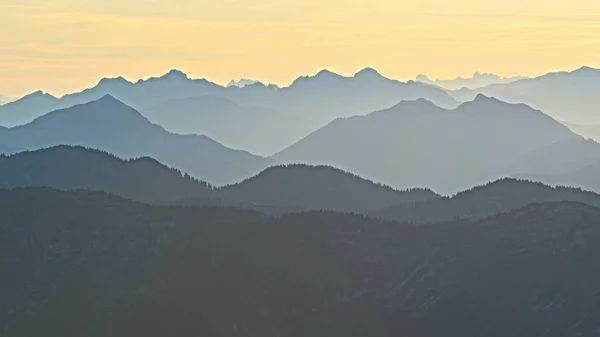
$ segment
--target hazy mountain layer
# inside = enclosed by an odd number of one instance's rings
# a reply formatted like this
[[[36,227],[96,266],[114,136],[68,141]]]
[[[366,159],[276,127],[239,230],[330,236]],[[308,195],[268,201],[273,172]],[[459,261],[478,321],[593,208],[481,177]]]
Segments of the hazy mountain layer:
[[[600,70],[587,67],[583,67],[574,71],[551,73],[535,78],[521,80],[507,84],[495,84],[478,90],[478,92],[512,103],[524,103],[544,112],[558,120],[576,124],[585,124],[600,123],[600,115],[597,110],[600,105],[600,97],[596,94],[600,89]]]
[[[392,106],[403,100],[425,98],[443,107],[455,107],[459,104],[441,89],[414,82],[404,83],[385,78],[372,69],[365,69],[352,77],[343,77],[328,71],[321,71],[317,75],[301,77],[285,88],[257,83],[245,85],[241,88],[236,86],[223,87],[203,79],[191,79],[181,71],[173,70],[161,77],[142,80],[132,83],[121,77],[102,79],[96,86],[77,93],[66,95],[58,99],[41,92],[37,92],[0,108],[0,125],[12,126],[25,124],[51,111],[97,100],[106,95],[110,95],[139,111],[143,115],[172,131],[199,134],[206,134],[232,147],[250,151],[256,154],[269,155],[279,151],[338,117],[367,113]],[[219,98],[227,103],[217,102]]]
[[[199,179],[215,184],[225,184],[235,182],[254,175],[271,164],[271,161],[242,151],[230,149],[205,136],[172,134],[166,131],[160,126],[151,123],[134,109],[109,96],[105,96],[99,100],[65,109],[54,111],[37,119],[26,125],[0,130],[0,143],[11,149],[33,150],[58,145],[80,145],[104,150],[123,158],[131,158],[149,156],[169,166],[177,168]]]
[[[336,120],[274,156],[279,161],[331,165],[345,169],[372,180],[379,181],[397,188],[425,187],[444,194],[450,194],[518,172],[536,172],[524,170],[536,166],[527,164],[528,154],[541,149],[551,149],[554,144],[569,141],[584,149],[577,153],[586,153],[600,148],[597,144],[578,144],[580,137],[561,124],[539,111],[534,110],[525,105],[513,105],[480,95],[474,101],[463,104],[455,110],[442,109],[425,100],[403,102],[387,110],[377,111],[367,115]],[[571,155],[548,150],[553,156],[547,162],[560,162]]]
[[[203,96],[197,97],[178,99],[165,102],[147,109],[146,114],[151,121],[160,125],[172,132],[183,134],[203,134],[230,148],[243,149],[255,154],[269,156],[281,150],[299,140],[309,132],[308,128],[310,124],[303,118],[286,115],[271,108],[257,107],[244,107],[226,98],[215,96]]]
[[[513,77],[505,78],[495,74],[475,72],[471,78],[465,78],[459,77],[449,80],[430,80],[426,75],[419,75],[416,77],[416,81],[441,87],[448,90],[458,90],[463,88],[472,89],[478,89],[489,85],[501,83],[510,83],[521,79],[525,79],[527,77]]]

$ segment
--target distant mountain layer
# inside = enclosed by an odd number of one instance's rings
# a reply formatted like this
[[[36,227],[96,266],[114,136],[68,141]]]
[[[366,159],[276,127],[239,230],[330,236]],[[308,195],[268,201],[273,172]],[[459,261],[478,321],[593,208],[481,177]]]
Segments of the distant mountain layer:
[[[411,204],[398,205],[386,208],[376,212],[371,212],[370,215],[384,219],[420,223],[433,223],[451,221],[456,218],[471,219],[479,219],[502,213],[506,213],[526,206],[533,203],[556,202],[568,201],[584,203],[596,207],[600,207],[600,195],[574,188],[562,187],[555,188],[535,182],[511,179],[503,179],[456,194],[456,196],[433,199]],[[600,178],[600,170],[595,172],[595,176]]]
[[[258,81],[245,79],[241,79],[238,81],[232,80],[227,84],[227,88],[228,87],[234,86],[242,88],[247,85],[251,85],[254,84],[259,83]]]
[[[147,117],[155,114],[154,107],[161,106],[167,108],[163,113],[161,121],[172,128],[180,123],[177,116],[185,115],[191,121],[206,121],[212,116],[218,116],[222,111],[215,108],[208,103],[204,105],[197,101],[187,105],[180,104],[182,99],[211,96],[224,98],[244,108],[262,107],[260,111],[277,111],[291,120],[286,123],[279,122],[274,124],[261,114],[256,115],[256,124],[265,123],[263,139],[272,139],[273,145],[261,145],[259,153],[266,153],[275,148],[282,149],[299,139],[288,140],[280,135],[288,133],[303,136],[319,128],[337,117],[368,113],[372,111],[389,107],[403,100],[411,100],[425,98],[440,106],[452,108],[459,104],[441,89],[414,82],[403,83],[385,78],[372,69],[366,69],[351,77],[343,77],[328,71],[322,71],[314,76],[301,77],[285,88],[257,83],[240,88],[235,86],[223,87],[203,79],[190,79],[182,72],[174,70],[159,78],[152,78],[132,83],[121,77],[110,79],[103,79],[94,87],[81,92],[63,96],[59,99],[40,92],[36,92],[17,101],[0,107],[0,125],[12,126],[25,124],[51,111],[96,100],[108,94],[129,105]],[[206,130],[196,122],[187,127],[199,134]],[[249,138],[253,137],[248,128],[237,128],[242,137]],[[172,101],[177,102],[172,109],[176,111],[173,121],[169,120],[169,107]],[[229,139],[235,124],[226,133],[215,138]],[[256,142],[249,145],[255,146]]]
[[[336,166],[372,180],[382,182],[396,188],[426,187],[443,194],[452,194],[465,189],[516,173],[529,172],[527,168],[536,166],[527,164],[529,155],[541,149],[553,155],[545,161],[551,163],[562,163],[561,159],[578,160],[574,165],[582,166],[588,163],[588,154],[600,149],[600,145],[579,143],[580,137],[561,124],[540,112],[523,105],[513,105],[480,95],[474,101],[466,103],[454,110],[443,109],[425,100],[403,102],[390,109],[374,112],[366,116],[338,119],[274,156],[276,160],[283,162],[297,162]],[[571,152],[579,156],[552,151],[554,144],[568,141],[572,143]]]
[[[426,75],[419,75],[416,77],[416,81],[428,84],[436,85],[448,90],[457,90],[462,88],[473,89],[478,89],[493,84],[514,82],[525,78],[527,77],[516,77],[504,78],[494,74],[476,72],[471,78],[466,78],[458,77],[452,80],[430,80]]]
[[[569,72],[561,72],[551,73],[535,78],[521,80],[506,84],[496,84],[476,90],[488,96],[492,96],[510,103],[524,103],[542,111],[556,119],[570,123],[581,124],[600,123],[600,115],[597,110],[600,105],[600,97],[596,94],[600,89],[600,70],[587,67],[582,68]]]
[[[328,167],[312,167],[301,165],[271,167],[252,178],[236,184],[217,189],[206,183],[198,181],[174,169],[170,169],[150,158],[145,157],[133,160],[123,160],[105,152],[81,147],[59,146],[52,148],[0,157],[0,188],[29,187],[50,187],[64,190],[83,189],[107,192],[140,201],[154,203],[213,205],[231,205],[258,210],[271,214],[312,210],[333,210],[351,212],[366,212],[397,204],[412,203],[438,197],[434,192],[426,190],[398,191],[386,186],[378,185],[346,172]]]
[[[66,109],[54,111],[37,119],[26,125],[0,130],[0,143],[11,149],[33,150],[60,145],[80,145],[104,150],[123,158],[132,158],[149,156],[169,166],[177,168],[199,179],[218,185],[239,181],[256,174],[271,164],[273,161],[241,151],[230,149],[205,136],[172,134],[166,131],[161,127],[151,123],[134,109],[109,96],[105,96],[98,100]]]
[[[255,154],[267,156],[273,154],[300,139],[308,133],[307,129],[311,123],[300,117],[292,117],[270,108],[258,107],[244,107],[224,97],[212,96],[201,96],[171,100],[152,107],[146,110],[146,115],[151,121],[160,125],[172,132],[183,134],[203,134],[230,148],[243,149]]]
[[[453,337],[476,336],[594,336],[600,324],[600,309],[597,298],[600,273],[597,267],[600,254],[600,210],[587,205],[567,202],[532,205],[507,214],[471,223],[459,220],[437,225],[411,225],[381,222],[360,216],[326,212],[305,213],[270,219],[255,213],[228,208],[152,207],[97,193],[26,189],[0,192],[0,268],[3,272],[0,290],[0,325],[5,336],[201,336],[339,336],[448,336]]]

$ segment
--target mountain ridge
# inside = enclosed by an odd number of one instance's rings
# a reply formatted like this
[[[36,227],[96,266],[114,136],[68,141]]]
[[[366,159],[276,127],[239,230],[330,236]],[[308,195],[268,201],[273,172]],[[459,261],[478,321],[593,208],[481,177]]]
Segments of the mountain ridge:
[[[479,94],[473,102],[467,102],[452,110],[441,108],[426,100],[404,101],[391,108],[372,112],[368,115],[337,119],[272,157],[283,163],[296,162],[336,166],[375,181],[379,181],[400,189],[404,189],[417,186],[430,188],[441,194],[448,194],[509,175],[526,157],[530,152],[563,140],[582,138],[546,114],[522,104],[511,104]],[[463,167],[463,163],[471,162],[477,157],[480,163],[473,167]]]
[[[180,135],[168,132],[162,127],[151,122],[134,109],[108,94],[98,100],[64,109],[57,110],[35,119],[32,123],[0,131],[0,143],[13,148],[33,150],[58,145],[80,145],[108,151],[122,158],[140,157],[149,155],[167,165],[176,167],[200,179],[217,185],[239,180],[252,175],[269,165],[270,161],[241,150],[230,149],[203,135]]]

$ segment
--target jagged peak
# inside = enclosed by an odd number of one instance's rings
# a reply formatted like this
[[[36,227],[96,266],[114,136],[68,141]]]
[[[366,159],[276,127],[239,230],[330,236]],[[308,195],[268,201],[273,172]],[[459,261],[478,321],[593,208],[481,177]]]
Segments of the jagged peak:
[[[57,98],[41,90],[37,90],[37,91],[31,93],[23,97],[22,99],[27,98],[41,97],[45,97],[54,99],[58,99]]]
[[[235,86],[238,87],[243,87],[259,83],[259,81],[248,79],[242,78],[237,81],[235,80],[231,80],[227,85],[227,87]]]

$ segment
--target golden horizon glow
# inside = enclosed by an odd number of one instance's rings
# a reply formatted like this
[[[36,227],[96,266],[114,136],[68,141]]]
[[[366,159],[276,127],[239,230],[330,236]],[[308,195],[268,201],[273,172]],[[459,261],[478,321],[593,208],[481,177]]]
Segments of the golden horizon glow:
[[[101,77],[122,76],[130,80],[159,76],[174,68],[184,71],[191,77],[208,79],[223,85],[233,79],[248,78],[285,86],[298,76],[314,74],[321,69],[328,69],[344,75],[351,75],[364,67],[373,67],[388,77],[403,80],[413,79],[420,72],[434,79],[469,77],[476,71],[497,73],[502,76],[535,76],[552,71],[572,70],[585,65],[594,67],[600,65],[600,0],[501,0],[429,0],[411,1],[369,0],[183,0],[160,1],[152,0],[98,0],[0,0],[0,95],[17,97],[40,89],[58,96],[95,85]]]

